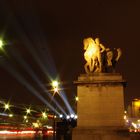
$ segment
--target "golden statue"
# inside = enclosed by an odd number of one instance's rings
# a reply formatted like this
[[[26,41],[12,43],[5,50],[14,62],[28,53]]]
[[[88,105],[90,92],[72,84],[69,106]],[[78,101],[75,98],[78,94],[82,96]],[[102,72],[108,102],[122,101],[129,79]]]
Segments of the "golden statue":
[[[85,67],[85,69],[86,73],[99,72],[103,71],[102,70],[101,54],[104,50],[105,52],[105,47],[101,44],[100,43],[99,38],[96,38],[95,41],[91,38],[86,38],[86,40],[85,38],[83,42],[84,46],[84,51],[85,49],[84,57],[87,62],[84,67]]]
[[[105,48],[105,46],[103,46],[100,42],[99,38],[97,38],[94,40],[90,37],[83,40],[83,41],[85,53],[84,52],[84,57],[86,61],[86,63],[84,67],[86,72],[86,73],[90,74],[88,73],[99,72],[113,72],[115,71],[115,67],[116,63],[119,59],[122,53],[120,48],[116,49],[113,50],[113,51],[109,48]]]

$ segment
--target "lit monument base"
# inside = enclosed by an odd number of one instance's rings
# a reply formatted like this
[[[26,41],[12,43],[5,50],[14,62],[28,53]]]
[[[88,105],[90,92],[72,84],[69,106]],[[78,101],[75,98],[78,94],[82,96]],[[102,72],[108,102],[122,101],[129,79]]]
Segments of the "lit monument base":
[[[73,130],[72,140],[130,140],[130,137],[128,132],[127,129],[120,128],[116,127],[91,127],[85,128],[87,127],[78,127]]]
[[[77,104],[77,112],[78,118],[77,123],[77,127],[73,130],[73,134],[72,139],[75,140],[124,140],[128,140],[129,138],[127,129],[124,128],[124,121],[123,117],[124,113],[124,85],[125,83],[120,74],[114,73],[95,73],[90,75],[86,74],[81,75],[78,77],[78,81],[74,83],[77,84],[77,95],[79,98],[79,100]]]

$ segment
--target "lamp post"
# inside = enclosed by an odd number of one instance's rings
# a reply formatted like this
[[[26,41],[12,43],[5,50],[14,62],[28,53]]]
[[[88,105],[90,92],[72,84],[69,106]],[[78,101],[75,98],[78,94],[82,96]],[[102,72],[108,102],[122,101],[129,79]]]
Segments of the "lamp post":
[[[53,97],[56,93],[59,94],[59,89],[58,85],[59,85],[58,81],[52,81],[53,95]],[[55,132],[56,130],[55,124],[56,126],[55,117],[56,117],[54,112],[53,119],[53,140],[57,139],[56,138]]]
[[[55,114],[54,112],[53,119],[53,140],[55,140],[56,135],[55,134],[56,129],[55,124],[56,126],[55,121]]]

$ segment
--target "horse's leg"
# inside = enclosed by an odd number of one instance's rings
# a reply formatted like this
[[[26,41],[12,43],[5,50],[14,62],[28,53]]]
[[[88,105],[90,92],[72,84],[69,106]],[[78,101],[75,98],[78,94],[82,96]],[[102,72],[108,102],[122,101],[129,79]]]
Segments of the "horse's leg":
[[[90,71],[93,72],[95,65],[95,58],[92,58],[91,63],[91,67]]]
[[[90,71],[88,68],[89,64],[87,62],[84,66],[86,73],[88,73],[89,75]]]
[[[103,71],[102,70],[102,65],[101,58],[101,54],[99,52],[98,54],[97,58],[98,56],[99,66],[99,72]]]

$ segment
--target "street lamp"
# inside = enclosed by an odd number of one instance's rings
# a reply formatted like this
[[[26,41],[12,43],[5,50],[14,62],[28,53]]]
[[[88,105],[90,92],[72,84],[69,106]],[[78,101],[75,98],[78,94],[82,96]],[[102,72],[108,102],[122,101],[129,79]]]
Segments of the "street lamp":
[[[0,38],[0,51],[6,56],[8,56],[5,50],[4,49],[5,44],[6,46],[5,40],[4,42],[2,38]],[[0,57],[1,57],[1,56],[0,55]]]
[[[27,118],[26,114],[24,117],[23,115],[24,119],[28,119]]]
[[[5,43],[1,37],[0,39],[0,50],[5,53],[4,50],[3,45],[4,47]]]
[[[26,109],[26,113],[29,114],[31,113],[31,109],[29,108],[30,109]]]
[[[63,115],[61,114],[58,116],[61,118],[63,118]]]
[[[67,120],[71,118],[70,117],[68,114],[66,117]]]
[[[78,103],[79,100],[79,97],[77,96],[76,95],[75,99]]]
[[[13,114],[9,114],[10,119],[12,116],[13,118]]]
[[[58,81],[54,80],[56,81],[52,81],[52,85],[53,91],[53,93],[54,91],[53,96],[57,93],[59,93],[58,89],[59,91],[58,85],[59,85]]]
[[[57,82],[56,80],[52,82],[52,86],[54,87],[58,87],[58,80]]]
[[[46,112],[42,112],[42,116],[44,119],[48,117],[47,116]]]
[[[5,103],[4,105],[4,109],[7,110],[9,110],[11,105],[9,103]]]
[[[4,108],[7,110],[8,108],[9,110],[9,104],[5,104]]]
[[[3,49],[3,46],[4,44],[2,39],[0,39],[0,49]]]

